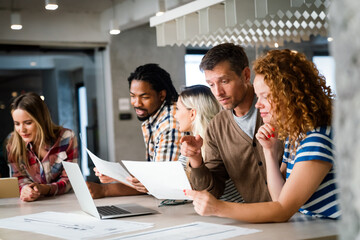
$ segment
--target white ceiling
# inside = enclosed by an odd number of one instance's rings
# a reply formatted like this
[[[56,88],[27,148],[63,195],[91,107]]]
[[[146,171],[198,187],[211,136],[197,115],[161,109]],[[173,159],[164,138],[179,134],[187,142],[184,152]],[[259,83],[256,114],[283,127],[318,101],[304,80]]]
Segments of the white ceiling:
[[[327,36],[327,21],[326,10],[330,4],[331,0],[180,0],[165,0],[167,11],[162,17],[154,17],[159,8],[159,0],[58,0],[59,8],[55,11],[48,11],[44,8],[45,0],[0,0],[0,44],[14,44],[18,45],[35,44],[43,46],[73,46],[77,45],[104,46],[112,40],[109,34],[109,24],[111,20],[123,31],[148,23],[157,30],[157,40],[158,46],[172,45],[199,46],[209,46],[224,42],[232,42],[243,45],[268,45],[281,44],[285,41],[292,41],[309,40],[309,35]],[[16,10],[20,12],[23,29],[19,31],[10,30],[10,13]]]
[[[100,13],[112,6],[112,0],[58,0],[59,8],[55,11],[64,12],[73,12],[94,13]],[[46,11],[44,7],[45,5],[45,0],[0,0],[0,10],[10,10],[12,9],[22,11],[30,11],[34,12]],[[114,0],[114,4],[120,4],[126,0]]]
[[[90,46],[105,46],[111,39],[109,32],[109,23],[111,19],[122,32],[140,25],[149,23],[149,19],[155,15],[159,8],[159,0],[58,0],[59,9],[52,11],[45,10],[45,0],[0,0],[0,44],[32,45],[65,46],[87,45]],[[11,13],[17,10],[20,14],[23,27],[20,31],[14,31],[10,29],[10,25]],[[166,9],[170,10],[195,0],[166,0]]]

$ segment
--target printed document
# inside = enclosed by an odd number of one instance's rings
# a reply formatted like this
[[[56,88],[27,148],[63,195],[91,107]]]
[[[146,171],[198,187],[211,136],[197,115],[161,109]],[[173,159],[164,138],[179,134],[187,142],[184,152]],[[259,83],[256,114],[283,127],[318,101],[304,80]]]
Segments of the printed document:
[[[126,180],[127,177],[131,177],[129,173],[122,167],[120,163],[116,162],[111,162],[103,160],[98,157],[89,150],[86,147],[86,150],[94,164],[100,173],[115,179],[129,186],[134,188],[134,186]]]
[[[0,219],[0,228],[6,228],[16,230],[33,232],[65,239],[83,239],[104,237],[110,235],[146,229],[155,226],[151,223],[147,223],[118,220],[106,220],[106,221],[97,219],[91,216],[71,213],[49,212],[44,212],[40,213]]]
[[[132,161],[122,160],[122,162],[132,175],[136,178],[146,187],[150,194],[159,199],[190,200],[190,198],[186,196],[183,191],[185,189],[191,189],[191,186],[181,163],[177,161],[171,162],[154,162],[136,161]]]
[[[197,240],[216,240],[232,238],[238,236],[251,234],[261,232],[261,230],[240,227],[228,225],[215,224],[203,222],[194,222],[187,224],[181,225],[149,231],[141,233],[128,235],[112,239],[115,240],[140,240],[144,239],[149,240],[165,240],[169,239],[184,240],[190,239]]]

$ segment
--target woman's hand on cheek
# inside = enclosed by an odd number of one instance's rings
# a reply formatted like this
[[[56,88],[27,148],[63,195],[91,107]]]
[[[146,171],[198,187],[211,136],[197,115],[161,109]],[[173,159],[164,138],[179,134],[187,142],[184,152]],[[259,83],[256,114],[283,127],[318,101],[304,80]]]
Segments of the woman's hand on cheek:
[[[258,131],[255,136],[262,146],[263,148],[268,149],[274,147],[277,141],[277,134],[274,127],[273,127],[269,124],[263,124],[258,130]]]

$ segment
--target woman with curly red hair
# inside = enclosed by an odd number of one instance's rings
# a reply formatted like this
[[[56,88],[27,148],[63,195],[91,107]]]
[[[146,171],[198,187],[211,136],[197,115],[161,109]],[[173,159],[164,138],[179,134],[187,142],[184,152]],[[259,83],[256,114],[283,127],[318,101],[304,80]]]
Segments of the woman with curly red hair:
[[[333,133],[331,125],[332,111],[332,100],[333,96],[330,88],[326,86],[325,78],[321,75],[312,62],[306,59],[305,55],[288,49],[269,51],[265,56],[256,60],[253,67],[256,75],[254,81],[255,92],[258,98],[256,106],[259,110],[264,123],[257,132],[256,137],[262,145],[267,167],[267,178],[268,188],[272,198],[272,202],[242,204],[219,201],[206,191],[199,192],[186,189],[186,194],[192,198],[195,209],[200,215],[212,215],[236,219],[241,221],[256,222],[283,222],[288,220],[298,211],[314,217],[337,219],[341,214],[337,197],[338,190],[335,181],[334,158],[334,152],[332,140]],[[285,149],[280,169],[276,157],[278,140],[285,140]]]

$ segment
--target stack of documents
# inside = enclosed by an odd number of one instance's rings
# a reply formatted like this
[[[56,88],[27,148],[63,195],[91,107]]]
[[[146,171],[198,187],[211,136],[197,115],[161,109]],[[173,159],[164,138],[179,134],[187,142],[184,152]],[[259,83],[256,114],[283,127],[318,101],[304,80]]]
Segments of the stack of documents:
[[[170,239],[185,240],[191,239],[196,240],[218,240],[225,239],[261,232],[261,230],[246,228],[239,227],[235,226],[227,225],[216,224],[203,222],[194,222],[192,223],[154,230],[120,237],[113,239],[114,240],[140,240],[144,239],[149,240]]]
[[[0,219],[0,228],[6,228],[15,230],[28,231],[65,239],[83,239],[104,237],[110,235],[146,229],[154,226],[155,224],[130,221],[118,220],[107,220],[105,221],[97,219],[91,216],[71,213],[51,212],[44,212],[33,214]]]

